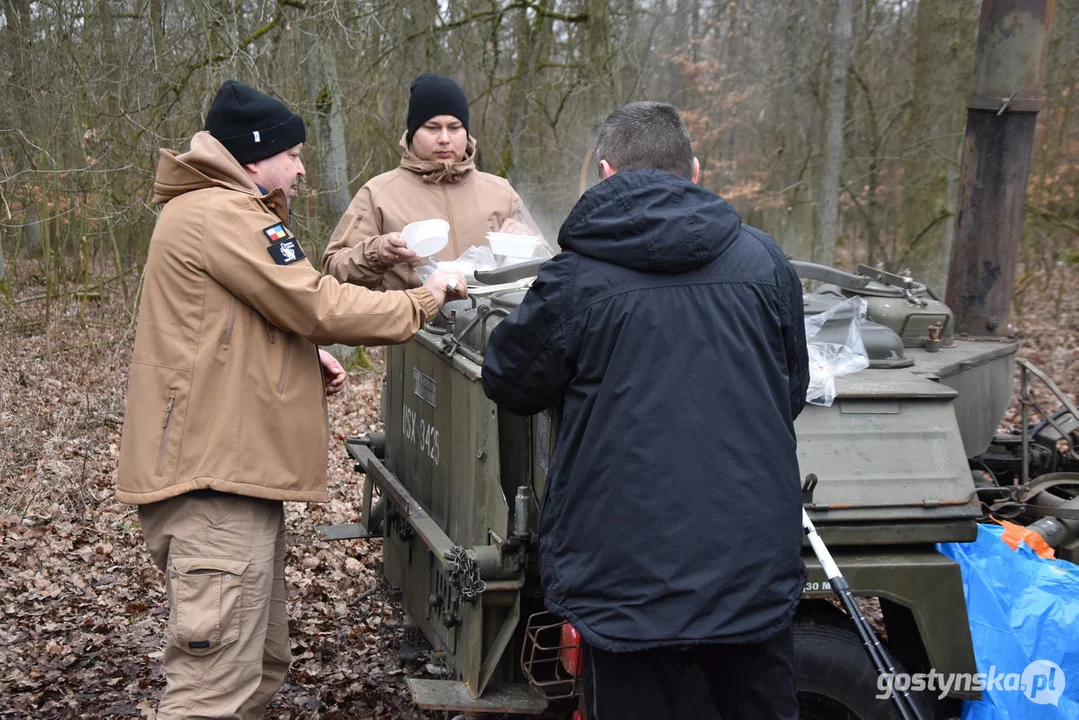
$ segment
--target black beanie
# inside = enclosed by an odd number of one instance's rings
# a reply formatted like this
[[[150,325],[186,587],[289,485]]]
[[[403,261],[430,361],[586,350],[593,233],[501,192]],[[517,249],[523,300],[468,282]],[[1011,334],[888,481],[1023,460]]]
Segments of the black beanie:
[[[207,114],[205,128],[214,137],[242,164],[253,163],[285,151],[305,141],[306,133],[303,119],[297,114],[291,112],[285,104],[248,86],[230,79],[221,86]]]
[[[462,88],[451,78],[427,72],[415,79],[410,88],[410,96],[407,120],[407,135],[406,142],[410,143],[415,132],[428,120],[439,115],[448,115],[458,118],[468,133],[469,121],[468,101]]]

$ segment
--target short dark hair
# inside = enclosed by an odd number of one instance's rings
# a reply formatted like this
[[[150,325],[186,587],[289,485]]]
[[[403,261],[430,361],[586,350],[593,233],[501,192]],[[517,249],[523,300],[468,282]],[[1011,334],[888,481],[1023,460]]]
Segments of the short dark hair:
[[[596,162],[606,160],[616,171],[626,171],[634,169],[651,168],[668,171],[692,180],[694,157],[689,134],[676,108],[668,103],[646,101],[627,104],[617,109],[605,120],[598,132],[595,154]]]

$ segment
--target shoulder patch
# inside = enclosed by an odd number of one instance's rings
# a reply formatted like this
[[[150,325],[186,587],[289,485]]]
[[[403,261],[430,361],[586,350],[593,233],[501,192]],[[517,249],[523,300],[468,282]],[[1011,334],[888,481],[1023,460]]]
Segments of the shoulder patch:
[[[291,237],[291,233],[285,227],[283,223],[279,222],[262,230],[264,234],[271,243],[276,242]]]
[[[277,265],[288,265],[298,260],[306,258],[296,238],[289,239],[275,242],[268,246],[268,250]]]

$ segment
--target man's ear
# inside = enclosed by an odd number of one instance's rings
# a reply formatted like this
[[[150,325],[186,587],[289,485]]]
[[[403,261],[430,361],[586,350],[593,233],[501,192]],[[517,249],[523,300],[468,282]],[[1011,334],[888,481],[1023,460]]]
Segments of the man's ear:
[[[605,180],[609,178],[613,175],[617,173],[617,170],[610,165],[606,159],[600,161],[600,165],[602,178]]]
[[[693,165],[692,176],[691,181],[695,184],[697,184],[700,176],[700,167],[698,159],[695,156],[693,159]]]

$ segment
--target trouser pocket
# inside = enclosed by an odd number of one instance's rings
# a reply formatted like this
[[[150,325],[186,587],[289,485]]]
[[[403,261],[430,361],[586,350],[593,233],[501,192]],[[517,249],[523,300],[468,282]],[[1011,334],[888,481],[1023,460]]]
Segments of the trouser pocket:
[[[169,644],[189,654],[197,656],[207,655],[235,642],[239,636],[240,617],[243,606],[243,590],[242,577],[248,566],[249,561],[232,559],[189,557],[173,557],[170,563],[167,587],[170,603],[168,635]]]

